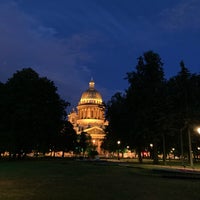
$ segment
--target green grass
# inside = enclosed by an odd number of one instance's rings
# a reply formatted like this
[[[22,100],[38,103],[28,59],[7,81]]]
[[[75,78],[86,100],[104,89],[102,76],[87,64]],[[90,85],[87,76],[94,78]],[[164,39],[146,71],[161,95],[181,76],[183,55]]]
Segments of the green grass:
[[[157,174],[153,174],[151,169],[143,169],[139,167],[128,167],[110,163],[107,164],[99,162],[94,162],[74,161],[58,159],[52,160],[43,159],[39,160],[15,161],[0,161],[0,200],[123,200],[121,199],[130,200],[169,200],[179,200],[200,199],[200,180],[186,179],[171,179],[163,178]]]

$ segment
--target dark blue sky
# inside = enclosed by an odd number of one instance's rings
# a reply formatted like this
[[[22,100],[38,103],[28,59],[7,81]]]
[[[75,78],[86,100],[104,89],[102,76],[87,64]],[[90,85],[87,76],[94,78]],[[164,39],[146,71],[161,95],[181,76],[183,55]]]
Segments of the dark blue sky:
[[[54,81],[62,98],[70,101],[72,105],[76,105],[82,92],[87,89],[88,83],[92,76],[96,84],[96,89],[100,91],[105,101],[108,101],[113,94],[119,91],[124,91],[128,85],[125,79],[126,73],[134,70],[137,63],[137,58],[146,51],[152,50],[159,54],[164,64],[164,69],[166,78],[176,75],[179,70],[179,62],[183,60],[192,73],[200,73],[200,61],[199,57],[200,53],[200,1],[198,0],[128,0],[14,0],[0,0],[0,81],[5,82],[17,70],[27,67],[31,67],[38,72],[41,76],[45,76]]]

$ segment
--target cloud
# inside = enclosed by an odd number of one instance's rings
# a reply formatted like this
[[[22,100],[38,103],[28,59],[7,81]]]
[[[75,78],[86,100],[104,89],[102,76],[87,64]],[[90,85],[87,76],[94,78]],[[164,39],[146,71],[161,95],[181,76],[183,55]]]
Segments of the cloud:
[[[67,38],[61,39],[55,37],[56,31],[54,28],[46,26],[31,16],[24,13],[20,10],[17,4],[11,1],[0,3],[0,53],[0,81],[5,82],[17,70],[27,67],[31,67],[39,73],[40,75],[45,76],[54,81],[59,88],[59,92],[69,101],[74,101],[74,98],[80,98],[74,94],[80,94],[81,88],[85,84],[85,78],[91,75],[90,69],[87,67],[87,63],[92,62],[93,59],[92,54],[87,51],[87,48],[95,41],[96,33],[94,32],[88,33],[74,34]],[[79,66],[81,62],[86,66],[82,68]]]
[[[116,84],[111,83],[123,78],[132,65],[135,59],[145,51],[151,49],[157,50],[171,48],[178,41],[172,39],[175,37],[181,41],[179,31],[186,32],[191,29],[199,29],[200,12],[199,14],[200,2],[197,0],[181,0],[173,1],[173,4],[159,5],[154,13],[147,3],[143,6],[144,10],[140,10],[142,3],[134,3],[130,0],[125,3],[118,1],[103,2],[90,0],[83,1],[79,0],[68,3],[64,0],[59,3],[50,0],[49,3],[33,1],[31,5],[25,1],[15,0],[2,0],[0,3],[0,72],[0,81],[4,82],[17,70],[27,67],[31,67],[37,71],[41,76],[45,76],[54,81],[59,90],[59,93],[67,100],[75,103],[79,100],[81,92],[87,89],[88,83],[92,75],[97,82],[99,92],[103,91],[103,98],[107,97],[123,85],[119,80]],[[174,34],[169,34],[172,30]],[[170,45],[169,41],[174,41]],[[176,2],[183,2],[178,4]]]
[[[180,31],[188,29],[195,29],[199,30],[200,28],[200,11],[199,13],[200,5],[200,1],[198,0],[185,0],[178,4],[174,7],[170,9],[169,8],[164,10],[161,12],[159,17],[161,21],[160,23],[163,29],[164,28],[165,30],[174,31]]]

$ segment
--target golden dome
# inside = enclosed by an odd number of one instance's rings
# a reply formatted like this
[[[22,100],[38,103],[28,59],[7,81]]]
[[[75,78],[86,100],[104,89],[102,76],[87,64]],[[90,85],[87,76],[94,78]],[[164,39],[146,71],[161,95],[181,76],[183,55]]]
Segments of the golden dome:
[[[89,83],[89,88],[84,92],[83,92],[80,100],[79,105],[82,104],[102,104],[102,97],[100,93],[94,88],[95,84],[93,80],[92,79]]]

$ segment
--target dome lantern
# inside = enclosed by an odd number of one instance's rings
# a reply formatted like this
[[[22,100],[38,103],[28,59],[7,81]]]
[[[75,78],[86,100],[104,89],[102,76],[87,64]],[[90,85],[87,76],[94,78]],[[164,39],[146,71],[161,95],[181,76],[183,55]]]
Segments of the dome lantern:
[[[94,89],[95,84],[92,77],[91,80],[89,83],[89,87],[90,89]]]

